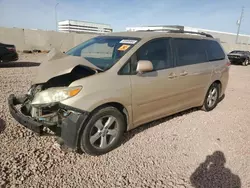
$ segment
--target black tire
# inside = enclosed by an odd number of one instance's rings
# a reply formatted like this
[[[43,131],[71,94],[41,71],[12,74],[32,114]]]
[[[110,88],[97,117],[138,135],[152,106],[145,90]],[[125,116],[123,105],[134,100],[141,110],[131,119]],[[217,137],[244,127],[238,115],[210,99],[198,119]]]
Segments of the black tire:
[[[209,88],[206,94],[202,108],[201,108],[202,110],[207,112],[212,110],[217,106],[219,99],[220,91],[219,87],[220,88],[219,84],[215,83],[213,83]],[[214,104],[210,106],[208,103],[208,99],[210,92],[214,89],[215,89],[217,93],[216,98],[214,101]]]
[[[119,110],[114,107],[110,106],[106,106],[97,110],[93,113],[81,132],[79,143],[79,149],[83,152],[87,153],[87,154],[96,156],[97,155],[102,155],[109,152],[119,146],[122,140],[123,134],[125,131],[126,126],[126,122],[124,116]],[[99,120],[106,117],[107,116],[111,116],[115,118],[116,120],[115,124],[117,125],[116,127],[117,135],[113,138],[112,139],[111,143],[105,148],[97,148],[97,146],[93,146],[90,141],[91,134],[93,130],[95,128],[95,123]],[[105,138],[107,138],[107,131],[106,134]],[[103,136],[100,136],[100,139],[102,139]],[[101,145],[101,140],[100,141],[100,147]],[[94,133],[97,134],[97,133],[98,132]]]
[[[249,64],[249,59],[247,57],[244,62],[242,62],[243,67],[244,66],[248,66]]]

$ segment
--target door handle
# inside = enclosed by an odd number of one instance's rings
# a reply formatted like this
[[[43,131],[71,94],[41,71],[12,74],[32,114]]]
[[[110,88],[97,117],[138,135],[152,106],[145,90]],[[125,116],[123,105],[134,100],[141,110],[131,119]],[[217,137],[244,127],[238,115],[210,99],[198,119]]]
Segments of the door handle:
[[[170,79],[176,78],[177,77],[175,73],[170,73],[168,77]]]
[[[188,75],[188,72],[184,71],[185,72],[180,73],[180,76],[184,76]]]

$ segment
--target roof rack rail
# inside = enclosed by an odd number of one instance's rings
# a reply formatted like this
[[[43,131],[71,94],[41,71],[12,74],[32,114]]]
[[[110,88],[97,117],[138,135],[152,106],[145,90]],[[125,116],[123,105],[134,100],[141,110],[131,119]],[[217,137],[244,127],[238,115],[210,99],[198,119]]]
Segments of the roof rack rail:
[[[207,37],[214,38],[212,35],[204,32],[200,32],[188,31],[169,31],[172,33],[182,33],[186,34],[184,33],[191,34],[195,34],[202,35]]]
[[[145,31],[149,32],[152,31],[152,32],[157,31],[155,32],[159,31],[164,32],[175,33],[194,34],[202,35],[207,37],[214,38],[211,34],[206,33],[202,32],[187,31],[181,30],[174,30],[170,29],[172,30],[166,29],[152,29],[154,30],[150,29],[146,29],[148,30],[136,30],[136,32]]]
[[[215,38],[210,34],[202,32],[190,31],[185,31],[183,27],[179,26],[164,26],[163,28],[159,26],[158,27],[154,26],[151,26],[147,27],[140,27],[139,29],[133,30],[137,32],[143,31],[150,32],[161,32],[178,33],[195,34],[204,36],[212,38]]]

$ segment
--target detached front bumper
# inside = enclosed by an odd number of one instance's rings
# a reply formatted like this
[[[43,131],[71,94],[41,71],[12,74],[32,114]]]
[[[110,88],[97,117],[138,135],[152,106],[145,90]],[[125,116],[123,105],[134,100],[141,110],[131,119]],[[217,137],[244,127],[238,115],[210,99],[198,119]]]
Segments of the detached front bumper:
[[[18,122],[25,127],[31,130],[41,136],[44,132],[44,127],[47,127],[57,133],[56,137],[57,136],[58,136],[63,140],[63,144],[70,148],[77,150],[78,148],[80,137],[81,131],[86,121],[89,114],[88,112],[73,108],[73,107],[66,106],[62,104],[59,104],[59,107],[66,110],[70,110],[68,111],[72,112],[57,125],[52,127],[45,124],[36,120],[29,116],[24,115],[24,114],[15,107],[18,105],[22,105],[28,97],[26,96],[17,97],[12,94],[8,97],[8,104],[10,113],[17,122]]]
[[[25,96],[19,97],[20,98],[15,97],[13,94],[9,96],[8,101],[9,109],[10,113],[17,122],[18,122],[27,128],[40,135],[42,134],[43,130],[43,124],[38,122],[34,120],[30,117],[23,115],[18,109],[17,111],[16,105],[18,105],[23,104],[26,98]]]

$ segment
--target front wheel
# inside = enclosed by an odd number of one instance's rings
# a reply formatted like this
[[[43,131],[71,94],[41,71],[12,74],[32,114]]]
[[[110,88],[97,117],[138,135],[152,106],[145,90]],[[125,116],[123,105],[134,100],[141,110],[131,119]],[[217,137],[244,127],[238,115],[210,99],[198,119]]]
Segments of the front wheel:
[[[123,134],[125,130],[126,124],[125,119],[122,113],[114,107],[108,106],[95,111],[84,128],[83,129],[82,134],[80,140],[80,149],[84,152],[90,155],[101,155],[107,153],[112,150],[116,148],[121,142]]]
[[[248,66],[249,64],[249,59],[245,59],[245,61],[241,64],[244,66]]]
[[[207,111],[207,112],[212,110],[217,106],[219,98],[219,85],[217,83],[213,83],[209,88],[206,95],[202,108],[202,110]]]

